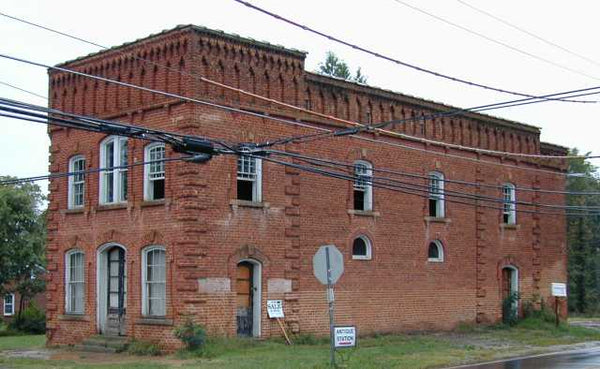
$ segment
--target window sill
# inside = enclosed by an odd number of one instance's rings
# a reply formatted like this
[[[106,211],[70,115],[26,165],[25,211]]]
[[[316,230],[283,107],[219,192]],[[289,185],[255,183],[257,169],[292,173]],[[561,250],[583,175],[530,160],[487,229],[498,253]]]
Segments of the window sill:
[[[430,258],[429,257],[428,262],[433,263],[442,263],[445,261],[442,259],[436,259]]]
[[[451,220],[449,218],[443,217],[437,217],[425,216],[424,219],[426,223],[443,223],[447,224],[451,223]]]
[[[270,204],[266,202],[259,202],[244,200],[234,199],[230,201],[230,205],[236,207],[240,207],[259,208],[269,208]]]
[[[166,200],[165,199],[162,199],[158,200],[147,200],[143,201],[140,205],[143,209],[143,207],[164,206],[166,204]]]
[[[357,210],[353,209],[349,209],[348,212],[348,214],[356,216],[373,217],[379,217],[381,216],[380,212],[374,211]]]
[[[500,229],[503,230],[518,230],[520,229],[520,225],[516,224],[512,224],[502,223],[500,225]]]
[[[7,317],[11,317],[15,315],[13,314],[6,314],[6,313],[2,316]]]
[[[142,317],[144,318],[137,319],[135,323],[138,325],[145,325],[164,326],[173,326],[173,321],[172,319],[168,319],[161,317]]]
[[[352,260],[367,261],[371,260],[372,258],[369,256],[357,256],[353,255],[352,258]]]
[[[65,210],[64,213],[65,214],[83,214],[85,211],[84,207],[80,207],[76,208],[70,208]]]
[[[97,206],[96,211],[107,211],[112,210],[127,209],[128,206],[127,203],[119,203],[115,204],[102,204]]]
[[[58,320],[67,321],[84,321],[88,322],[90,321],[90,317],[86,315],[82,314],[63,314],[65,315],[60,315],[58,316]]]

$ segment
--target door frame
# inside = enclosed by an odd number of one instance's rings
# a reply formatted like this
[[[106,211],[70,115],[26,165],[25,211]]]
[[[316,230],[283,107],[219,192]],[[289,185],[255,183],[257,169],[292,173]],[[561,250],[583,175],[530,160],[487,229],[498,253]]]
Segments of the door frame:
[[[510,289],[509,293],[511,294],[515,293],[519,293],[519,270],[516,266],[512,265],[507,265],[502,268],[503,272],[505,268],[506,269],[510,270]],[[512,309],[518,313],[518,310],[519,300],[518,300],[513,303]],[[502,285],[502,289],[504,284],[504,280],[501,281]],[[503,275],[502,273],[502,277],[503,279]]]
[[[258,260],[249,258],[241,259],[236,263],[236,274],[237,272],[237,268],[240,263],[245,262],[252,264],[252,286],[256,289],[253,291],[252,306],[253,317],[252,324],[252,337],[261,337],[262,292],[262,264]]]
[[[122,248],[124,255],[124,273],[125,283],[128,283],[129,278],[126,278],[127,274],[127,250],[123,245],[114,242],[105,244],[98,248],[96,258],[97,262],[96,265],[96,314],[97,332],[104,335],[108,313],[107,304],[108,283],[107,279],[108,257],[108,252],[106,252],[114,247]],[[127,302],[125,300],[123,305],[127,306]],[[128,290],[126,286],[124,290]],[[127,299],[127,294],[124,298]]]

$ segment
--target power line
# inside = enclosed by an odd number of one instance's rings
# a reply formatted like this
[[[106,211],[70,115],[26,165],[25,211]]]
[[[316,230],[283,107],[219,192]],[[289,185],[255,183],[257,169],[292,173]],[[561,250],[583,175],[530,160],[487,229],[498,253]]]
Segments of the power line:
[[[340,173],[332,172],[318,168],[310,167],[303,165],[266,157],[261,158],[266,161],[298,169],[304,171],[329,177],[354,182],[357,178],[357,177]],[[600,213],[592,212],[580,212],[572,213],[561,211],[554,212],[535,210],[519,209],[515,209],[515,212],[533,214],[540,214],[562,216],[598,216]],[[421,193],[424,191],[416,191],[405,186],[393,185],[377,183],[372,183],[373,187],[376,187],[418,196],[424,198],[430,198],[429,194]],[[466,205],[499,210],[504,210],[504,208],[496,206],[483,204],[475,202],[475,203],[454,199],[444,199],[444,201]],[[473,200],[477,202],[482,200]],[[257,156],[249,155],[255,157]]]
[[[124,165],[102,168],[97,168],[79,171],[67,172],[54,173],[46,175],[37,176],[21,178],[9,178],[0,180],[0,185],[9,185],[55,179],[78,175],[94,174],[106,171],[111,171],[121,169],[127,169],[139,166],[156,163],[165,163],[179,161],[185,161],[192,162],[198,159],[194,156],[184,156],[172,158],[163,158],[165,159],[147,161]]]
[[[137,56],[133,56],[134,58],[178,73],[184,75],[225,88],[280,105],[314,115],[353,125],[360,125],[360,123],[350,121],[300,108],[280,101],[268,98],[227,85],[193,74],[184,72]],[[476,112],[540,102],[536,101],[517,103],[516,102],[532,99],[555,100],[565,101],[564,98],[560,99],[551,98],[553,97],[566,94],[564,93],[557,93],[541,96],[531,97],[527,99],[515,100],[511,102],[491,104],[469,109],[457,109],[456,114],[470,110]],[[2,16],[55,33],[105,49],[110,49],[100,44],[41,25],[16,17],[1,13]],[[458,148],[463,149],[478,150],[489,153],[494,153],[505,156],[528,156],[539,158],[544,158],[557,157],[561,159],[566,159],[569,157],[561,156],[541,155],[529,154],[511,153],[499,151],[471,148],[460,145],[453,145]],[[424,139],[404,134],[382,130],[382,132],[414,140],[424,140]],[[431,140],[426,140],[426,142],[448,146],[453,144]],[[281,118],[274,118],[264,114],[257,114],[261,117],[277,121]],[[588,91],[596,88],[574,90],[571,92],[582,91]],[[596,93],[573,95],[577,97],[591,95]],[[242,113],[254,115],[258,113],[253,113],[243,110]],[[320,134],[310,134],[311,138],[321,136]],[[212,105],[227,109],[228,107],[216,104]],[[276,141],[289,142],[289,139],[281,139]],[[410,119],[418,120],[423,119],[423,117],[418,117]],[[179,95],[172,94],[181,99],[185,98]],[[115,83],[119,83],[120,81],[109,80]],[[390,124],[388,121],[383,126]],[[161,91],[155,91],[154,93],[160,93]],[[443,113],[449,115],[455,115],[448,113]],[[269,142],[265,145],[269,146]]]
[[[566,155],[562,156],[534,154],[514,153],[473,147],[432,140],[387,130],[382,130],[382,128],[390,125],[418,121],[434,120],[434,119],[457,115],[462,113],[483,111],[542,102],[543,101],[529,101],[534,99],[534,97],[515,100],[478,106],[470,108],[452,110],[447,112],[436,113],[428,115],[388,121],[370,125],[360,124],[358,128],[343,129],[320,133],[292,136],[275,141],[266,143],[261,146],[272,146],[294,142],[296,143],[329,137],[336,137],[357,134],[364,131],[370,131],[379,130],[389,135],[402,137],[417,141],[446,146],[468,151],[505,156],[509,156],[531,158],[555,158],[563,160],[567,159],[580,158],[589,159],[596,158],[599,156],[583,155]],[[600,89],[600,86],[593,87],[550,94],[543,97],[554,96],[577,93],[571,96],[585,96],[599,94],[600,91],[589,92]]]
[[[548,208],[568,209],[573,210],[600,210],[600,206],[574,206],[538,203],[534,203],[521,200],[507,202],[502,198],[495,197],[463,191],[451,190],[444,188],[443,195],[452,197],[497,203],[511,203],[516,205],[531,206],[536,206]],[[390,185],[399,185],[412,190],[415,190],[430,194],[430,186],[417,183],[406,182],[391,178],[373,175],[369,176],[361,177],[354,175],[354,178],[363,180],[368,183],[376,183]],[[314,163],[318,160],[302,159],[298,159],[321,167],[332,168],[338,170],[343,170],[342,174],[346,175],[348,168],[345,164],[341,165],[326,163]],[[427,180],[431,179],[427,176]]]
[[[565,52],[595,65],[600,66],[600,63],[590,58],[575,52],[554,42],[550,41],[527,30],[521,27],[507,21],[491,13],[480,8],[478,8],[462,0],[455,0],[457,1],[465,6],[470,8],[495,20],[507,26],[517,30],[534,38],[546,44],[557,48]]]
[[[321,158],[289,152],[269,149],[271,150],[266,151],[270,154],[280,155],[306,161],[311,161],[342,166],[348,169],[356,166],[352,163],[347,163],[330,159]],[[549,190],[541,188],[518,186],[515,188],[519,191],[544,193],[553,194],[562,194],[580,196],[591,196],[600,195],[600,192],[586,191],[569,191]],[[416,173],[374,167],[369,169],[374,172],[378,172],[419,179],[429,179],[429,176]],[[439,181],[442,182],[475,187],[491,188],[496,189],[502,189],[503,185],[495,185],[483,183],[473,182],[462,180],[456,180],[445,178]]]
[[[2,81],[0,81],[0,84],[7,86],[20,91],[37,97],[42,99],[47,100],[47,97],[25,89],[9,83]]]
[[[535,95],[508,90],[495,87],[447,75],[428,69],[396,59],[368,49],[353,43],[343,40],[294,21],[272,12],[259,7],[249,2],[241,0],[233,0],[239,3],[257,11],[294,26],[322,37],[376,57],[382,59],[428,74],[455,82],[481,88],[488,90],[524,97],[535,97]],[[553,99],[548,100],[584,103],[597,103],[597,101],[589,101]]]
[[[70,73],[105,82],[112,83],[125,87],[132,88],[173,98],[180,100],[196,103],[212,107],[240,113],[286,123],[290,123],[290,120],[280,118],[236,108],[229,107],[206,101],[183,96],[176,94],[149,88],[107,78],[56,66],[52,66],[3,54],[0,54],[0,57],[40,67],[57,70],[67,73]],[[528,155],[539,158],[549,158],[553,157],[565,159],[565,156],[554,156],[526,154],[503,152],[497,152],[490,150],[475,148],[470,148],[465,146],[425,139],[411,136],[395,132],[382,130],[387,134],[403,138],[447,146],[452,146],[460,149],[500,154],[504,156],[516,156],[525,157]],[[351,124],[362,126],[360,123],[346,121]],[[531,97],[535,99],[540,97]]]
[[[433,18],[444,23],[469,33],[483,39],[529,57],[575,74],[596,80],[600,80],[599,78],[586,73],[563,65],[521,49],[518,48],[506,43],[495,39],[473,30],[426,11],[401,0],[392,0],[395,2],[402,5]]]

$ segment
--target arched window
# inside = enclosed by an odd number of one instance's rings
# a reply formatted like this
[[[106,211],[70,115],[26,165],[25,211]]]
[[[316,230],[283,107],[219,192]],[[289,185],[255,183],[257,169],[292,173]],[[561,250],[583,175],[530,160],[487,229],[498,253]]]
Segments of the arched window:
[[[85,274],[84,253],[79,250],[72,250],[66,253],[65,258],[65,312],[68,314],[84,314],[85,290]]]
[[[444,260],[444,251],[442,243],[438,240],[437,240],[430,242],[428,249],[428,261],[433,262],[443,262]]]
[[[352,251],[352,258],[360,260],[370,260],[371,256],[372,246],[370,240],[365,236],[360,236],[355,238],[353,242]]]
[[[110,136],[101,143],[100,150],[100,169],[108,169],[102,171],[100,175],[100,204],[106,204],[126,202],[128,195],[127,191],[128,183],[127,177],[128,169],[128,151],[127,138],[116,136]]]
[[[160,246],[151,246],[144,249],[142,253],[142,314],[146,316],[166,316],[166,253],[164,247]]]
[[[164,199],[165,195],[165,162],[160,160],[165,159],[165,145],[162,143],[153,143],[145,147],[144,156],[144,160],[146,163],[144,169],[145,173],[144,180],[144,199],[148,201]]]
[[[503,194],[503,224],[516,224],[516,193],[515,186],[509,183],[505,183],[502,188]]]
[[[68,208],[72,209],[75,208],[80,208],[84,206],[85,184],[85,174],[82,172],[85,171],[85,158],[81,155],[73,156],[69,161],[69,171],[71,174],[68,179]]]
[[[355,175],[354,184],[354,210],[367,211],[371,211],[373,207],[372,194],[372,166],[370,163],[363,161],[356,161],[354,164],[354,177]]]
[[[442,218],[445,216],[444,193],[444,177],[442,173],[436,172],[430,172],[429,175],[429,216],[438,218]]]

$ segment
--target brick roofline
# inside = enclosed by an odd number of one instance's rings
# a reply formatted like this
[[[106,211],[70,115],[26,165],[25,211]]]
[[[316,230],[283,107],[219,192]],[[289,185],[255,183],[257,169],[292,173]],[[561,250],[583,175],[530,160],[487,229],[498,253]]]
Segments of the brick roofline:
[[[434,101],[401,93],[391,90],[372,86],[312,72],[305,71],[308,81],[324,84],[331,85],[341,88],[348,89],[388,99],[401,101],[403,103],[409,104],[436,111],[443,112],[450,110],[456,110],[460,108]],[[540,134],[541,129],[539,127],[480,113],[466,112],[458,115],[465,117],[501,126],[525,131],[537,134]]]
[[[272,51],[296,57],[304,60],[307,54],[307,52],[269,43],[265,41],[260,41],[250,38],[240,36],[236,34],[232,34],[219,30],[215,30],[200,26],[189,24],[187,25],[179,25],[171,29],[166,29],[158,33],[151,34],[145,37],[116,46],[96,52],[57,64],[56,66],[62,67],[81,62],[88,62],[91,58],[103,57],[108,53],[115,51],[123,51],[131,46],[135,46],[140,43],[153,41],[177,32],[183,33],[187,31],[192,31],[209,36],[239,43],[240,44],[247,45],[269,51]]]

